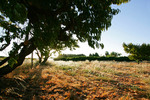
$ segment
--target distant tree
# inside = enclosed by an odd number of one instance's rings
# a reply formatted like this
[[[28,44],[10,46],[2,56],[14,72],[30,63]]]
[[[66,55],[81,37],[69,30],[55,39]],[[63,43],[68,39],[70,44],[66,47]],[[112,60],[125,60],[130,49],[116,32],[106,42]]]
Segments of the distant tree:
[[[129,57],[129,59],[137,61],[138,63],[143,60],[150,60],[150,44],[146,44],[144,43],[141,45],[136,45],[131,43],[127,44],[123,43],[123,47],[125,52],[130,54]]]
[[[107,57],[117,57],[121,56],[121,53],[114,52],[114,51],[110,53],[107,51],[105,53],[106,58]]]
[[[93,54],[89,54],[89,56],[93,56]]]
[[[81,54],[61,54],[57,57],[59,58],[60,57],[83,57],[84,56],[85,57],[87,55]]]
[[[112,57],[117,57],[121,56],[121,53],[113,52],[111,52],[110,55]]]
[[[93,48],[98,48],[104,46],[100,43],[101,35],[102,31],[108,29],[111,25],[111,21],[114,15],[119,14],[119,9],[114,9],[111,5],[117,4],[118,5],[127,2],[131,0],[43,0],[0,0],[0,27],[2,28],[0,36],[0,52],[6,49],[13,41],[17,39],[23,42],[20,43],[14,42],[12,48],[9,53],[9,57],[0,62],[0,66],[7,62],[9,63],[0,68],[0,76],[2,76],[13,71],[16,68],[22,64],[26,56],[33,52],[37,48],[45,48],[45,46],[49,46],[52,50],[55,45],[59,45],[61,47],[65,47],[72,48],[78,41],[83,42],[87,41],[89,46]]]
[[[94,55],[94,56],[99,57],[99,54],[96,52]]]
[[[89,54],[89,56],[92,56],[99,57],[99,54],[97,52],[93,54]]]
[[[110,55],[108,51],[106,51],[105,54],[106,58],[107,57]]]

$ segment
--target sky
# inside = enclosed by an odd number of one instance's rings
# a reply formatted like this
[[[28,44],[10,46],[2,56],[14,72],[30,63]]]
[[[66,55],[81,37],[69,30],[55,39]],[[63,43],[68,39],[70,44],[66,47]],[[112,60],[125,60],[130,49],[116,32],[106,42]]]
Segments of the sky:
[[[100,49],[93,49],[89,47],[87,43],[79,43],[80,48],[78,48],[75,50],[71,51],[68,49],[64,51],[62,51],[62,53],[69,54],[84,54],[88,56],[91,53],[96,53],[96,52],[100,55],[104,55],[106,51],[110,52],[114,51],[122,54],[122,56],[126,56],[129,55],[125,53],[122,46],[123,42],[128,43],[139,44],[146,43],[150,43],[150,0],[131,0],[130,2],[122,4],[118,6],[116,6],[114,7],[120,9],[121,12],[113,17],[112,22],[112,24],[110,28],[104,32],[102,32],[101,39],[101,43],[105,44],[104,45],[104,49],[98,48]]]
[[[123,42],[128,43],[140,44],[145,43],[150,43],[150,0],[132,0],[128,3],[127,3],[117,6],[115,6],[115,8],[119,8],[121,12],[113,17],[111,27],[106,31],[102,32],[101,39],[101,43],[105,44],[104,45],[104,49],[98,48],[100,49],[93,49],[87,45],[89,44],[87,43],[79,43],[80,48],[78,48],[75,50],[71,51],[68,49],[67,49],[61,52],[67,54],[84,54],[88,56],[91,53],[96,53],[96,52],[100,55],[104,55],[106,51],[110,52],[114,51],[122,54],[122,56],[127,56],[127,55],[124,51],[122,46]],[[5,50],[4,52],[0,52],[0,55],[7,56],[7,52]]]

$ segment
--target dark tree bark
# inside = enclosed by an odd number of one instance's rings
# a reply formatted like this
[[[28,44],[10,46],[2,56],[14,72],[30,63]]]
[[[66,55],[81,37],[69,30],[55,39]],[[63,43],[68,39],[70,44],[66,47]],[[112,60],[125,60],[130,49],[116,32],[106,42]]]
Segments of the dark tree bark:
[[[31,70],[33,67],[33,53],[32,51],[31,58]]]
[[[36,48],[36,46],[32,43],[28,45],[24,45],[22,49],[21,48],[21,52],[17,55],[19,55],[17,61],[17,63],[12,66],[11,66],[8,64],[4,66],[1,68],[0,69],[0,77],[1,77],[11,72],[16,68],[22,64],[25,59],[26,56],[33,52]],[[8,61],[9,56],[8,58],[6,58]]]
[[[50,56],[45,56],[44,61],[43,59],[42,64],[45,64],[49,57]]]
[[[43,62],[42,61],[42,57],[43,59],[42,54],[41,56],[38,50],[39,49],[36,49],[37,52],[36,53],[39,59],[39,63]]]

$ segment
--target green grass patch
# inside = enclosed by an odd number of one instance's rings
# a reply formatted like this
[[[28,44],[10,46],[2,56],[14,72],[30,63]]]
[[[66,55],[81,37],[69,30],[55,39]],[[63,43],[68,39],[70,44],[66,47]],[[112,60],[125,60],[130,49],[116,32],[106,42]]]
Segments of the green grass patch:
[[[56,68],[62,70],[71,71],[76,69],[76,67],[70,66],[56,66]]]
[[[99,76],[95,78],[97,79],[96,80],[100,81],[101,80],[107,82],[111,80],[112,79],[106,76]]]
[[[74,76],[77,74],[75,71],[65,71],[67,75]]]

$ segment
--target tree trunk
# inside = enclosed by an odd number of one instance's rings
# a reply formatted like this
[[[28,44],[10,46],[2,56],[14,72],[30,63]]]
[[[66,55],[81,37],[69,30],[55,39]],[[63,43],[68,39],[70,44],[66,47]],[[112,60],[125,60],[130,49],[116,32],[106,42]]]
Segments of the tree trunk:
[[[31,58],[31,70],[33,67],[33,53],[32,51]]]
[[[1,77],[11,72],[16,68],[21,65],[22,65],[23,61],[24,61],[26,56],[33,52],[36,48],[34,44],[32,43],[28,45],[24,45],[22,49],[21,48],[21,52],[17,55],[19,55],[17,61],[17,63],[12,66],[11,67],[8,63],[7,65],[2,67],[1,69],[0,67],[0,77]]]
[[[39,61],[40,64],[42,61],[42,56],[38,50],[37,48],[36,50],[37,52],[36,53],[38,57]]]
[[[45,56],[44,60],[43,60],[42,64],[45,64],[49,57],[50,56]]]
[[[140,61],[138,59],[138,64],[140,64]]]

